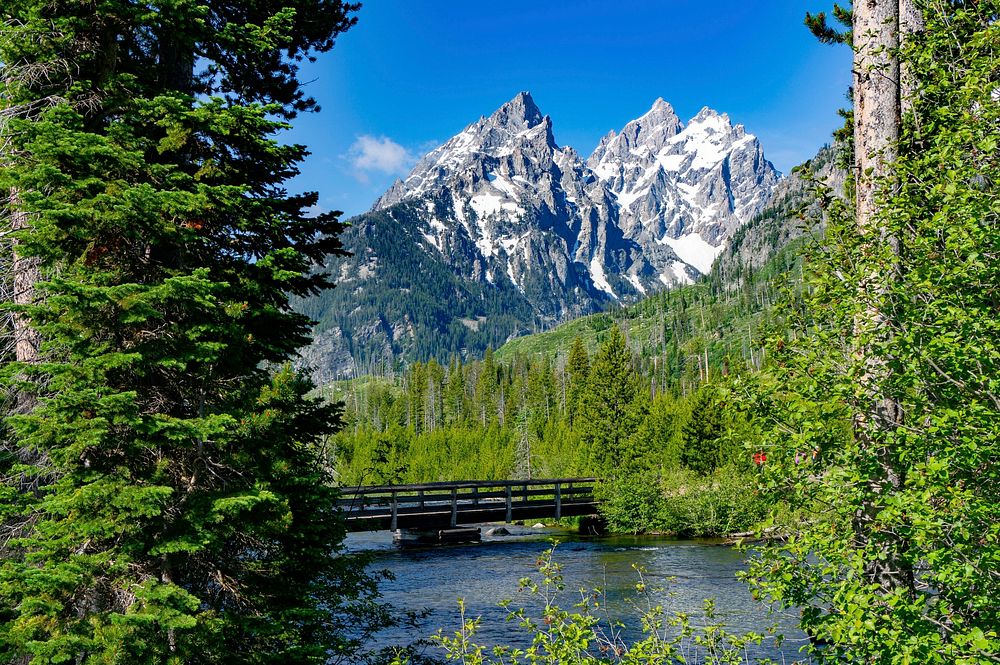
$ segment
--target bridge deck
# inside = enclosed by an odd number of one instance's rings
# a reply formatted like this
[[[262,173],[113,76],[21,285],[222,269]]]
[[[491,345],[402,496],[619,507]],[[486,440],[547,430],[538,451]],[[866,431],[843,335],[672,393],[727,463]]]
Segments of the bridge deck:
[[[566,478],[559,479],[443,482],[408,485],[356,487],[343,488],[339,506],[346,512],[348,527],[351,531],[367,531],[385,529],[439,529],[486,522],[502,522],[589,515],[598,512],[593,490],[596,480],[592,478]]]

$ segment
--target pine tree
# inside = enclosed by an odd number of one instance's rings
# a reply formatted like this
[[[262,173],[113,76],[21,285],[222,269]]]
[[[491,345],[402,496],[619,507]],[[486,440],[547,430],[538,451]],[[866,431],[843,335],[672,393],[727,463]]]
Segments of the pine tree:
[[[581,338],[577,336],[574,340],[567,359],[566,372],[568,379],[568,388],[566,392],[566,407],[567,419],[570,424],[574,424],[580,405],[581,397],[586,388],[590,372],[590,360]]]
[[[595,472],[603,474],[616,474],[619,470],[631,468],[638,462],[638,457],[630,442],[645,414],[646,406],[640,380],[633,366],[633,356],[620,329],[616,324],[611,328],[609,336],[595,357],[590,373],[586,391],[582,394],[581,417],[582,438],[590,448],[590,455]]]
[[[453,426],[464,421],[466,414],[465,368],[454,355],[449,364],[446,382],[444,402],[445,420],[447,426]]]
[[[408,409],[407,423],[416,434],[425,431],[426,404],[426,398],[428,390],[428,375],[427,368],[423,363],[417,362],[412,364],[406,374],[406,393]]]
[[[527,407],[523,407],[519,410],[516,420],[514,463],[512,471],[514,478],[532,479],[532,446],[534,435],[531,425],[531,410]]]
[[[487,348],[483,361],[479,364],[479,372],[475,389],[475,406],[480,424],[485,426],[497,421],[498,411],[502,403],[501,397],[502,393],[497,373],[498,369],[494,357],[492,348]]]
[[[722,438],[726,430],[714,388],[710,383],[701,387],[695,395],[691,411],[681,428],[681,441],[680,460],[683,465],[694,472],[702,474],[710,474],[723,464],[723,447]]]
[[[650,406],[649,413],[636,433],[634,446],[639,450],[640,457],[648,460],[647,466],[653,467],[658,464],[667,469],[677,468],[681,464],[678,431],[678,423],[679,419],[678,404],[671,396],[661,393],[655,397]]]
[[[216,663],[319,662],[353,650],[348,631],[352,601],[372,589],[350,558],[334,556],[344,533],[319,443],[340,426],[340,410],[305,397],[311,386],[281,367],[308,338],[309,320],[290,311],[288,297],[314,294],[328,282],[315,268],[339,246],[337,213],[306,217],[317,195],[290,195],[283,186],[307,152],[302,145],[281,145],[275,137],[297,113],[315,109],[297,77],[299,62],[332,47],[336,36],[354,24],[352,4],[310,1],[95,3],[24,0],[0,8],[1,191],[18,193],[5,206],[26,222],[16,235],[19,255],[38,262],[37,300],[13,305],[41,340],[39,359],[4,367],[5,386],[31,398],[32,409],[8,420],[11,454],[1,455],[4,547],[0,579],[0,660],[42,662]],[[17,478],[32,478],[28,494]]]

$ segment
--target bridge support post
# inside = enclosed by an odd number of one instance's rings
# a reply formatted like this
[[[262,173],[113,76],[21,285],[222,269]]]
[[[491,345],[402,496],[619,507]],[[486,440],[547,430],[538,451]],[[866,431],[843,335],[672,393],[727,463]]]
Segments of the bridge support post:
[[[451,511],[450,524],[452,528],[457,527],[457,489],[452,488],[451,493]]]
[[[391,523],[390,530],[395,531],[398,529],[398,503],[397,494],[393,491],[391,498]]]
[[[561,519],[561,484],[557,482],[555,485],[555,519]]]
[[[512,522],[512,495],[511,486],[507,485],[505,489],[506,509],[506,516],[505,520],[508,524]]]

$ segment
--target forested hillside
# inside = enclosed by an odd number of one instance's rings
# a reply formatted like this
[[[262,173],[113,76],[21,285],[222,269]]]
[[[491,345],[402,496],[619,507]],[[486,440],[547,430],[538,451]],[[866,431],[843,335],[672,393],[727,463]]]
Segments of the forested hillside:
[[[389,210],[374,211],[355,221],[341,236],[346,246],[355,248],[356,255],[342,261],[335,279],[337,287],[319,297],[297,299],[295,308],[318,321],[316,339],[302,351],[305,364],[315,369],[314,377],[319,383],[348,376],[385,372],[402,365],[397,356],[426,361],[431,357],[445,358],[452,354],[465,355],[469,349],[483,349],[516,334],[531,332],[521,322],[534,320],[528,300],[511,283],[500,281],[495,285],[463,280],[451,269],[418,247],[423,240],[416,228],[420,206],[405,201]],[[473,252],[470,244],[454,250],[454,260],[460,263]],[[473,270],[473,258],[461,268]],[[368,279],[378,271],[379,280]]]

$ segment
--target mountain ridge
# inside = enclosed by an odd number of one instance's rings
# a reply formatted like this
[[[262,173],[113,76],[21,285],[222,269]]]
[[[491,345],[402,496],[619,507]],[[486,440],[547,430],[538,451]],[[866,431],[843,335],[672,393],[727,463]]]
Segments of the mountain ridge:
[[[730,235],[762,208],[781,176],[765,158],[758,139],[724,115],[705,107],[685,125],[662,97],[645,114],[607,135],[585,161],[574,149],[556,144],[551,117],[543,114],[528,92],[521,92],[488,116],[483,116],[420,159],[405,179],[397,180],[374,204],[371,211],[353,218],[343,241],[355,256],[332,261],[329,267],[340,286],[328,297],[301,305],[318,323],[319,346],[336,338],[345,351],[334,361],[331,353],[305,352],[308,361],[328,374],[357,370],[356,363],[476,353],[524,332],[549,328],[560,322],[695,280],[708,271]],[[375,237],[395,261],[381,260],[368,243]],[[445,309],[431,302],[446,292],[451,304]]]

